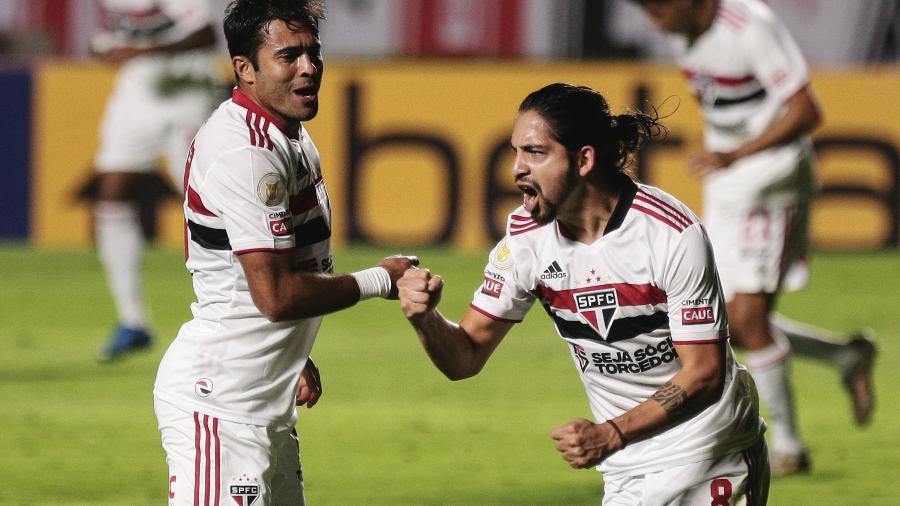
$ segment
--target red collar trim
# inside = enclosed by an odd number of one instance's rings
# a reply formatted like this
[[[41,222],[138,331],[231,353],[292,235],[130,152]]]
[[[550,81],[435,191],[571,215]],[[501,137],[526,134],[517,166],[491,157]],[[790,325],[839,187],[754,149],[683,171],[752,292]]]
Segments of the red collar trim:
[[[299,138],[299,130],[292,132],[288,132],[285,125],[281,120],[274,118],[271,114],[267,112],[254,101],[248,97],[235,86],[232,93],[232,99],[234,103],[269,120],[273,124],[283,133],[288,137],[295,140]]]

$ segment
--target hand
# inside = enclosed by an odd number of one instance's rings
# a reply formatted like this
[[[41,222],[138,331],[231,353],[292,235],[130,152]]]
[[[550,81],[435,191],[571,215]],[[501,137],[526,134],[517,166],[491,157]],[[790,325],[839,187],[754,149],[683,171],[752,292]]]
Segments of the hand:
[[[698,177],[702,177],[717,170],[720,170],[728,167],[735,162],[738,158],[733,152],[705,152],[692,158],[688,164],[688,172],[693,175]]]
[[[301,375],[296,396],[296,406],[306,405],[308,409],[313,407],[317,403],[323,392],[321,379],[319,371],[312,359],[308,358],[306,365]]]
[[[398,280],[403,276],[406,271],[419,265],[419,259],[415,256],[394,255],[383,259],[378,265],[387,270],[391,279],[391,290],[388,299],[396,300],[398,297]]]
[[[588,468],[596,466],[613,453],[622,447],[623,443],[617,433],[607,424],[597,424],[582,418],[577,418],[567,424],[557,427],[551,432],[551,436],[556,442],[556,448],[572,468]]]
[[[416,320],[434,309],[440,301],[444,282],[440,276],[434,275],[427,269],[411,269],[407,271],[397,283],[401,308],[407,319]]]

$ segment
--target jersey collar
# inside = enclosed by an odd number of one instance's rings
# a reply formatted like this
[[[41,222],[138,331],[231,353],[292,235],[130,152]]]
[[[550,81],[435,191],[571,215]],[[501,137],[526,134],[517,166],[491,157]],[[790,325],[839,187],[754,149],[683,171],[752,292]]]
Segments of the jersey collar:
[[[605,235],[621,227],[626,215],[632,204],[637,191],[637,187],[633,180],[625,174],[621,174],[622,181],[621,186],[621,191],[616,206],[604,231]]]
[[[621,180],[620,179],[621,191],[617,203],[604,230],[604,236],[620,228],[632,204],[637,191],[637,186],[631,178],[624,174],[620,174]],[[570,240],[575,241],[575,236],[571,231],[567,229],[563,223],[557,220],[556,223],[560,234]]]
[[[281,120],[277,119],[263,109],[255,102],[235,87],[232,93],[232,101],[236,104],[267,119],[279,129],[283,133],[288,137],[295,140],[299,139],[299,130],[292,132],[287,131],[285,124]]]

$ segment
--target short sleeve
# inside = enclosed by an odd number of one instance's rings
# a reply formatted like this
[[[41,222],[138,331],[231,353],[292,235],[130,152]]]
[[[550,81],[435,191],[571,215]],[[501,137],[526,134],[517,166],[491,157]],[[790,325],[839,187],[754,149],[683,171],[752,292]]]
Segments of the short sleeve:
[[[522,321],[534,302],[535,296],[529,292],[526,284],[521,282],[519,271],[522,267],[520,263],[516,263],[516,253],[511,245],[507,234],[495,247],[490,253],[488,262],[484,270],[484,278],[480,287],[475,291],[471,307],[475,310],[495,320],[514,322]]]
[[[682,232],[667,258],[663,273],[663,288],[667,295],[668,315],[673,342],[683,344],[713,342],[727,338],[727,317],[724,300],[710,243],[702,226],[696,223]]]
[[[263,250],[286,250],[295,247],[295,238],[292,230],[289,204],[287,175],[273,153],[249,148],[239,150],[221,158],[210,168],[205,179],[199,183],[198,190],[203,200],[213,212],[223,220],[232,250],[237,254]]]
[[[766,15],[762,15],[746,28],[744,44],[748,51],[749,61],[754,73],[768,93],[783,102],[809,83],[809,70],[799,47],[784,24],[770,12]]]

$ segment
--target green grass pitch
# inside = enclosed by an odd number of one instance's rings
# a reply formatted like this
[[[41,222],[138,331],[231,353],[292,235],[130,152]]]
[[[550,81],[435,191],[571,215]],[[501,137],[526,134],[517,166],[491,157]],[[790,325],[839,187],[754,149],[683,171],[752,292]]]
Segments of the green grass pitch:
[[[325,394],[318,406],[301,412],[299,426],[308,500],[311,505],[482,504],[599,505],[603,482],[595,471],[570,469],[556,453],[548,435],[551,427],[589,413],[582,387],[566,350],[542,311],[534,310],[506,339],[480,376],[452,384],[430,364],[395,302],[378,299],[327,317],[313,352],[325,381]],[[42,252],[13,245],[0,248],[0,404],[4,422],[0,432],[0,505],[163,505],[168,480],[152,409],[151,388],[160,355],[189,314],[190,284],[178,251],[152,250],[146,258],[147,295],[158,340],[152,350],[117,363],[102,366],[93,360],[95,351],[113,325],[114,313],[100,266],[92,251]],[[879,404],[872,425],[862,431],[853,425],[848,401],[833,371],[811,361],[795,360],[794,375],[801,422],[815,464],[812,474],[773,480],[770,505],[900,505],[897,479],[900,475],[900,408],[893,388],[900,385],[900,255],[893,253],[855,254],[817,254],[810,289],[783,297],[781,308],[786,315],[841,331],[871,325],[878,333],[881,353],[876,371]],[[418,252],[424,265],[445,276],[446,286],[441,309],[453,319],[461,316],[480,280],[485,255],[463,255],[429,248]],[[354,248],[336,252],[336,268],[344,272],[368,266],[393,250]]]

